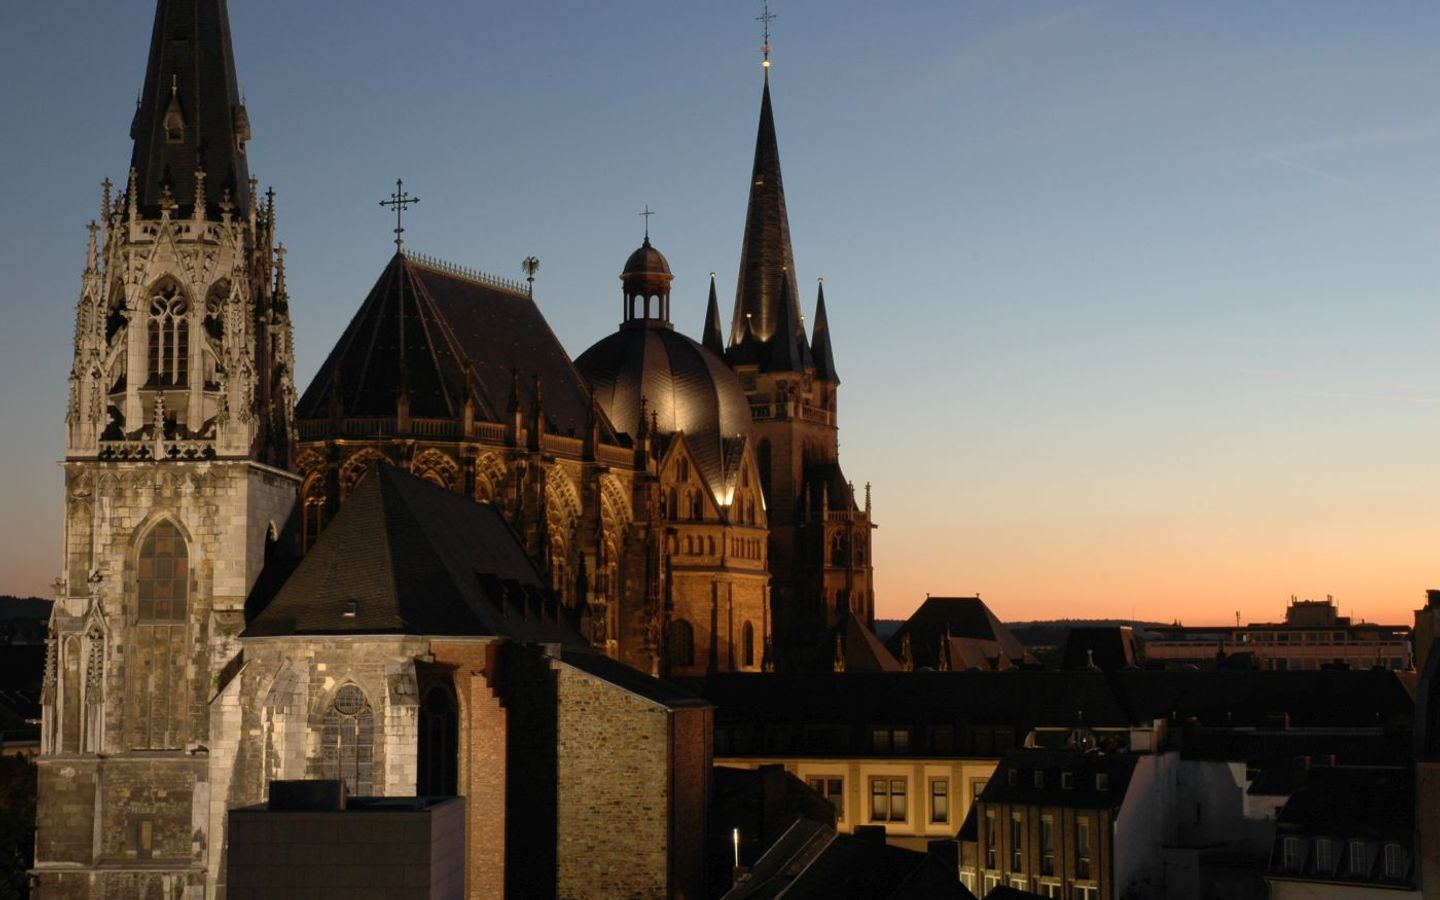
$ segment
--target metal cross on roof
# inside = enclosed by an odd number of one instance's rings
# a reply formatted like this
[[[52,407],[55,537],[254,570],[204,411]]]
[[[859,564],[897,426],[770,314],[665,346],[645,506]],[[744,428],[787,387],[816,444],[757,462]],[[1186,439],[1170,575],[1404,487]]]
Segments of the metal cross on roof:
[[[649,238],[648,229],[649,217],[655,214],[654,212],[649,209],[648,204],[646,204],[644,211],[638,214],[639,215],[645,217],[645,239],[648,243]]]
[[[761,16],[756,17],[756,21],[761,21],[763,30],[763,39],[762,48],[763,59],[762,66],[768,68],[770,65],[770,54],[771,50],[770,39],[770,22],[778,16],[769,12],[768,5],[768,0],[763,0],[764,11]]]
[[[403,190],[403,180],[397,179],[395,191],[388,200],[379,201],[380,206],[393,208],[396,216],[396,225],[394,232],[396,236],[394,241],[398,252],[403,246],[403,234],[402,215],[409,205],[420,203],[420,198],[411,196]]]

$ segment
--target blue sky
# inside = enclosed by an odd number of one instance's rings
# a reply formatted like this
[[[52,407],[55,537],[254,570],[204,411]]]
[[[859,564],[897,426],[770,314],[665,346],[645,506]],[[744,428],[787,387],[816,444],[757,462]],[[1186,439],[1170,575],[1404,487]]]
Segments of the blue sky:
[[[1003,618],[1132,614],[1185,620],[1278,619],[1289,596],[1334,596],[1357,615],[1403,622],[1436,583],[1440,302],[1440,8],[1430,4],[917,2],[893,4],[775,0],[772,83],[798,271],[811,309],[814,278],[823,274],[841,376],[842,461],[851,479],[875,484],[879,612],[906,613],[927,593],[981,593]],[[406,219],[410,247],[511,278],[525,255],[539,256],[538,302],[575,356],[619,322],[618,268],[642,236],[641,209],[649,203],[653,238],[676,272],[673,318],[698,335],[709,271],[733,294],[760,87],[758,3],[233,1],[230,17],[253,132],[251,171],[277,190],[303,385],[389,258],[392,221],[377,206],[399,176],[422,201]],[[0,7],[0,165],[8,175],[0,222],[5,328],[0,331],[0,397],[7,464],[0,473],[0,592],[42,592],[58,570],[65,383],[86,232],[105,176],[122,182],[129,157],[128,125],[145,64],[153,4],[88,1]]]

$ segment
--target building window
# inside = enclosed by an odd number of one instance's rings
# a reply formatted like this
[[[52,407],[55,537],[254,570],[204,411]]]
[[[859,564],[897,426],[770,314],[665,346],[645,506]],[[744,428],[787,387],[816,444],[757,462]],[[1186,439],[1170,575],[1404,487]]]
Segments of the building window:
[[[698,521],[704,519],[704,505],[702,496],[698,491],[691,497],[691,519]]]
[[[1007,773],[1007,782],[1010,787],[1017,787],[1019,778],[1018,774],[1018,770],[1011,768]]]
[[[693,627],[685,619],[675,619],[670,623],[668,636],[669,640],[669,658],[671,666],[676,667],[694,666],[695,655]]]
[[[1072,884],[1072,891],[1071,895],[1074,900],[1098,900],[1098,887],[1085,885]]]
[[[1009,882],[1009,886],[1013,889],[1019,891],[1026,891],[1027,880],[1023,877],[1019,876],[1012,876]]]
[[[1363,841],[1350,841],[1348,848],[1348,874],[1354,877],[1361,877],[1368,876],[1370,869],[1370,857],[1368,845]]]
[[[1054,822],[1053,816],[1042,816],[1041,827],[1041,874],[1045,876],[1051,876],[1055,874]]]
[[[1096,790],[1101,792],[1108,791],[1109,787],[1108,773],[1097,773],[1096,775],[1095,784]]]
[[[872,808],[871,809],[871,822],[905,822],[908,816],[906,789],[907,783],[905,778],[880,778],[870,778]]]
[[[999,885],[1000,881],[1000,877],[995,874],[986,874],[984,878],[985,894],[987,895]]]
[[[448,686],[434,685],[426,692],[421,711],[421,723],[418,762],[417,792],[424,796],[453,796],[457,795],[458,716],[456,700]]]
[[[908,728],[871,728],[871,745],[874,753],[886,753],[903,754],[909,752],[909,745],[910,733]]]
[[[187,380],[189,349],[188,304],[175,285],[167,285],[152,295],[148,326],[148,372],[151,385],[184,385]]]
[[[755,645],[754,626],[747,620],[742,627],[742,665],[745,667],[751,667],[755,665],[754,655]]]
[[[1063,896],[1062,891],[1062,884],[1059,882],[1041,882],[1039,886],[1039,894],[1046,898],[1054,898],[1057,900]]]
[[[1299,871],[1303,863],[1303,844],[1300,838],[1293,837],[1285,837],[1282,842],[1282,855],[1281,866],[1284,871]]]
[[[1033,785],[1036,789],[1043,789],[1045,786],[1045,779],[1043,771],[1037,769],[1032,773]]]
[[[688,480],[689,476],[689,469],[688,460],[682,457],[677,463],[677,480],[684,482]]]
[[[996,832],[995,817],[994,811],[986,811],[984,823],[985,827],[984,833],[985,843],[985,866],[989,869],[995,869],[997,865]]]
[[[931,809],[930,822],[935,823],[945,823],[949,821],[949,783],[947,779],[931,779],[930,784],[930,801]]]
[[[818,776],[808,778],[808,783],[811,788],[822,795],[835,809],[837,821],[843,821],[844,817],[843,786],[843,779],[839,777]]]
[[[931,726],[929,732],[930,752],[939,755],[951,755],[954,751],[954,727],[949,725]]]
[[[1011,872],[1023,871],[1023,855],[1022,851],[1023,835],[1023,820],[1020,813],[1011,813],[1010,842]]]
[[[144,540],[138,560],[138,582],[139,618],[143,621],[184,621],[187,612],[189,579],[187,547],[177,528],[169,521],[163,521],[154,526]]]
[[[1084,817],[1076,820],[1076,858],[1075,873],[1078,878],[1089,879],[1091,875],[1090,821]]]
[[[1396,843],[1386,843],[1384,847],[1384,878],[1392,880],[1397,880],[1405,877],[1408,869],[1408,855],[1403,847]]]
[[[1332,874],[1338,861],[1335,842],[1327,838],[1318,838],[1315,843],[1315,868],[1317,873]]]
[[[1069,771],[1065,771],[1061,773],[1061,787],[1065,790],[1070,790],[1074,788],[1074,773]]]
[[[344,781],[348,792],[358,797],[373,794],[374,745],[373,724],[373,712],[362,690],[354,684],[346,684],[337,691],[324,717],[322,763],[324,778]]]

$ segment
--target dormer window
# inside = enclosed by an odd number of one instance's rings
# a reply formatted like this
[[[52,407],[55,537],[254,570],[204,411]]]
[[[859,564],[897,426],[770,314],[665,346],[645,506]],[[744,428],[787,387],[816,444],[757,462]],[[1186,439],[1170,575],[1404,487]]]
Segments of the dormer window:
[[[1043,789],[1045,785],[1045,773],[1041,770],[1036,769],[1033,774],[1033,786],[1038,789]]]
[[[1096,776],[1095,786],[1097,791],[1108,791],[1109,787],[1108,777],[1108,773],[1097,773]]]
[[[1072,790],[1074,787],[1074,776],[1073,772],[1067,771],[1061,772],[1061,787],[1065,790]],[[1098,779],[1097,781],[1097,788],[1098,786]]]

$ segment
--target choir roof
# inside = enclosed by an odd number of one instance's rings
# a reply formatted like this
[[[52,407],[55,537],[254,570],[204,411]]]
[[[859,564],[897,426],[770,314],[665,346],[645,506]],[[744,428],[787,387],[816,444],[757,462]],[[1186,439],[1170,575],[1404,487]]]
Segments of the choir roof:
[[[585,435],[591,406],[588,388],[529,293],[520,284],[493,278],[405,252],[394,255],[296,406],[297,420],[328,420],[336,403],[347,418],[386,418],[395,416],[397,396],[408,392],[410,417],[460,419],[467,396],[473,400],[476,422],[504,422],[516,400],[525,411],[533,405],[538,384],[547,432],[576,437]],[[616,443],[615,434],[603,417],[600,426],[601,442]]]

